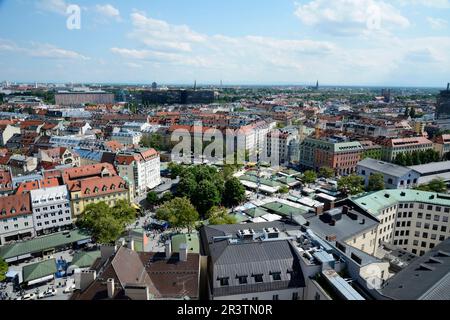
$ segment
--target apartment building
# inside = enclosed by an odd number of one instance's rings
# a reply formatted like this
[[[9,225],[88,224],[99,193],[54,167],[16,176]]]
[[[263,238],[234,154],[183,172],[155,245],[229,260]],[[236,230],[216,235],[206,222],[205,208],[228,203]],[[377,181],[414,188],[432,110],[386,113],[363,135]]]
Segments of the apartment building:
[[[44,149],[39,149],[37,157],[40,162],[45,162],[50,164],[59,165],[71,165],[74,167],[80,166],[80,156],[74,151],[65,147],[54,147],[56,148]]]
[[[125,146],[136,145],[138,145],[141,140],[142,136],[142,133],[129,130],[122,130],[117,132],[113,132],[111,136],[111,140],[115,140]]]
[[[133,186],[118,175],[112,164],[105,163],[94,165],[90,165],[67,169],[62,170],[62,176],[63,182],[67,185],[70,195],[73,217],[75,218],[82,213],[87,205],[93,203],[97,203],[103,201],[112,207],[120,200],[132,201],[134,192]]]
[[[66,185],[60,186],[30,190],[32,211],[33,215],[33,222],[35,230],[38,235],[56,231],[62,228],[72,225],[72,218],[69,194]]]
[[[442,158],[450,152],[450,134],[444,134],[440,136],[439,136],[434,140],[433,145],[434,149],[439,152],[440,157]]]
[[[425,151],[429,149],[433,149],[433,142],[423,137],[413,137],[409,138],[399,138],[389,139],[384,142],[382,146],[382,160],[384,161],[393,162],[399,153],[411,153],[415,151]]]
[[[5,146],[10,139],[15,135],[13,134],[20,134],[21,132],[20,128],[18,127],[13,126],[9,124],[3,125],[4,124],[0,125],[0,144],[1,146]]]
[[[356,170],[357,164],[360,160],[364,149],[363,148],[360,142],[340,142],[330,139],[320,139],[308,137],[300,144],[300,167],[309,169],[318,170],[322,167],[328,167],[334,169],[337,175],[348,175],[354,173]]]
[[[0,246],[8,242],[34,236],[35,232],[33,224],[33,219],[31,207],[30,196],[30,193],[17,194],[6,196],[0,196]]]
[[[367,194],[352,199],[352,202],[361,209],[377,218],[379,222],[377,233],[376,245],[378,246],[383,242],[385,242],[396,245],[413,254],[422,255],[450,236],[450,226],[449,222],[450,214],[450,195],[414,190],[383,190],[376,192]]]
[[[120,176],[128,179],[128,181],[132,181],[134,185],[134,190],[136,195],[141,195],[146,194],[149,190],[154,188],[161,183],[160,170],[160,154],[155,150],[151,148],[149,149],[140,149],[128,152],[124,152],[117,154],[115,161],[115,165]]]

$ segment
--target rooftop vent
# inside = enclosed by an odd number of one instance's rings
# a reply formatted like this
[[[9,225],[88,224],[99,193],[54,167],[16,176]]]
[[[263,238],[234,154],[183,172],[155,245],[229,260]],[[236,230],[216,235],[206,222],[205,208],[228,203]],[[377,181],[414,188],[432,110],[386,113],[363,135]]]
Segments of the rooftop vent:
[[[407,195],[406,194],[405,192],[401,192],[400,195],[401,196],[403,197]]]
[[[387,192],[384,196],[387,198],[391,197],[390,196]]]
[[[253,237],[255,233],[253,229],[243,229],[238,231],[237,234],[241,239],[249,240],[253,240]]]
[[[264,233],[265,239],[274,239],[279,237],[279,230],[275,227],[272,228],[270,227],[268,228],[264,228]]]

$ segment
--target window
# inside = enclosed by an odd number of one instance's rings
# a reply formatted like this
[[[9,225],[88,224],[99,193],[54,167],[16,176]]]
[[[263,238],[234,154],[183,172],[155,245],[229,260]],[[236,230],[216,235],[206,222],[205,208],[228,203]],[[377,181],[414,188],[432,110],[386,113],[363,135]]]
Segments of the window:
[[[429,223],[425,223],[424,227],[425,229],[429,229],[430,228],[430,224]]]
[[[423,232],[422,237],[426,239],[427,237],[428,239],[428,233],[427,232]]]
[[[412,212],[409,212],[408,215],[409,218],[412,218]]]
[[[445,226],[441,226],[441,232],[446,232],[447,231],[447,227]]]
[[[439,238],[439,241],[444,241],[445,240],[445,236],[441,235]]]
[[[434,224],[432,227],[432,230],[437,231],[438,229],[438,225]]]
[[[421,247],[425,248],[426,246],[426,242],[424,241],[421,242]],[[421,252],[421,254],[422,254],[422,253]]]
[[[445,213],[450,213],[450,208],[449,207],[445,207],[444,210]]]
[[[437,235],[435,234],[431,234],[431,237],[429,237],[433,240],[436,240],[437,239]]]
[[[220,278],[218,279],[220,283],[221,286],[228,286],[229,284],[229,280],[228,282],[229,278],[227,277],[223,277],[225,278]]]
[[[417,218],[421,218],[419,219],[423,218],[423,213],[422,212],[418,212],[417,214]]]
[[[292,300],[298,300],[298,292],[294,292],[292,296]]]
[[[417,250],[416,249],[412,249],[412,253],[415,254],[417,254]]]
[[[279,295],[273,295],[273,300],[279,300]]]
[[[448,222],[448,217],[444,216],[443,217],[443,222]]]
[[[433,210],[433,206],[432,205],[428,205],[427,208],[427,210]]]
[[[419,204],[419,209],[424,209],[424,204]]]
[[[253,297],[252,300],[258,300],[258,297]]]
[[[281,272],[272,272],[271,274],[274,281],[281,281]]]
[[[416,222],[416,227],[419,228],[421,227],[421,222]]]
[[[436,206],[435,211],[440,212],[441,211],[441,207],[440,206]]]
[[[261,274],[257,274],[252,276],[254,277],[254,278],[257,283],[263,282],[263,275]]]
[[[413,208],[414,206],[414,204],[412,202],[410,205],[409,203],[409,208]]]
[[[413,240],[413,244],[414,246],[418,246],[419,243],[418,240]]]
[[[431,220],[431,214],[426,214],[426,220]]]
[[[237,276],[239,283],[240,284],[246,284],[248,283],[246,274],[245,276]]]
[[[316,292],[314,299],[316,300],[320,300],[320,294]]]

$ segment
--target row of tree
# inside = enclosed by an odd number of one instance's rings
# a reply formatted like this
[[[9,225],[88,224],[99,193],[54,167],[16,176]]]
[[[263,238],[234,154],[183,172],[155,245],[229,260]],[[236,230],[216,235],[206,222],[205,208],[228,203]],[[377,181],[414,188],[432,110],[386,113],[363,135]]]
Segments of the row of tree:
[[[441,160],[438,152],[432,149],[430,149],[423,151],[414,151],[410,153],[401,153],[397,154],[396,159],[395,157],[394,163],[399,165],[406,166],[425,164],[432,162],[437,162]]]

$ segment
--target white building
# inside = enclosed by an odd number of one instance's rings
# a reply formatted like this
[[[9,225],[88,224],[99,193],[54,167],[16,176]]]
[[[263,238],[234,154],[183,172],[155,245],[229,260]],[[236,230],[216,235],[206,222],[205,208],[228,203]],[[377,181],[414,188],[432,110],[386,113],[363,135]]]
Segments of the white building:
[[[383,175],[386,190],[387,189],[397,189],[412,188],[419,184],[420,173],[413,169],[405,167],[391,163],[389,163],[374,159],[367,158],[357,163],[357,174],[364,177],[365,184],[366,188],[368,185],[370,176],[376,173],[379,173]]]
[[[128,130],[123,130],[125,131],[116,132],[112,133],[111,138],[111,140],[115,140],[122,144],[126,146],[131,145],[136,145],[140,142],[142,137],[142,133]]]
[[[37,233],[43,233],[61,228],[72,224],[72,216],[68,190],[66,185],[60,186],[38,189],[30,191],[34,225]]]
[[[52,136],[49,141],[50,144],[56,147],[75,147],[79,146],[80,143],[85,142],[87,141],[85,140],[94,140],[96,139],[95,135],[84,135],[86,136],[78,135],[70,135],[68,136]]]
[[[120,176],[127,179],[134,184],[136,195],[140,195],[144,194],[161,183],[160,172],[160,155],[155,149],[148,149],[146,150],[136,150],[132,152],[120,153],[116,156],[115,165]]]

